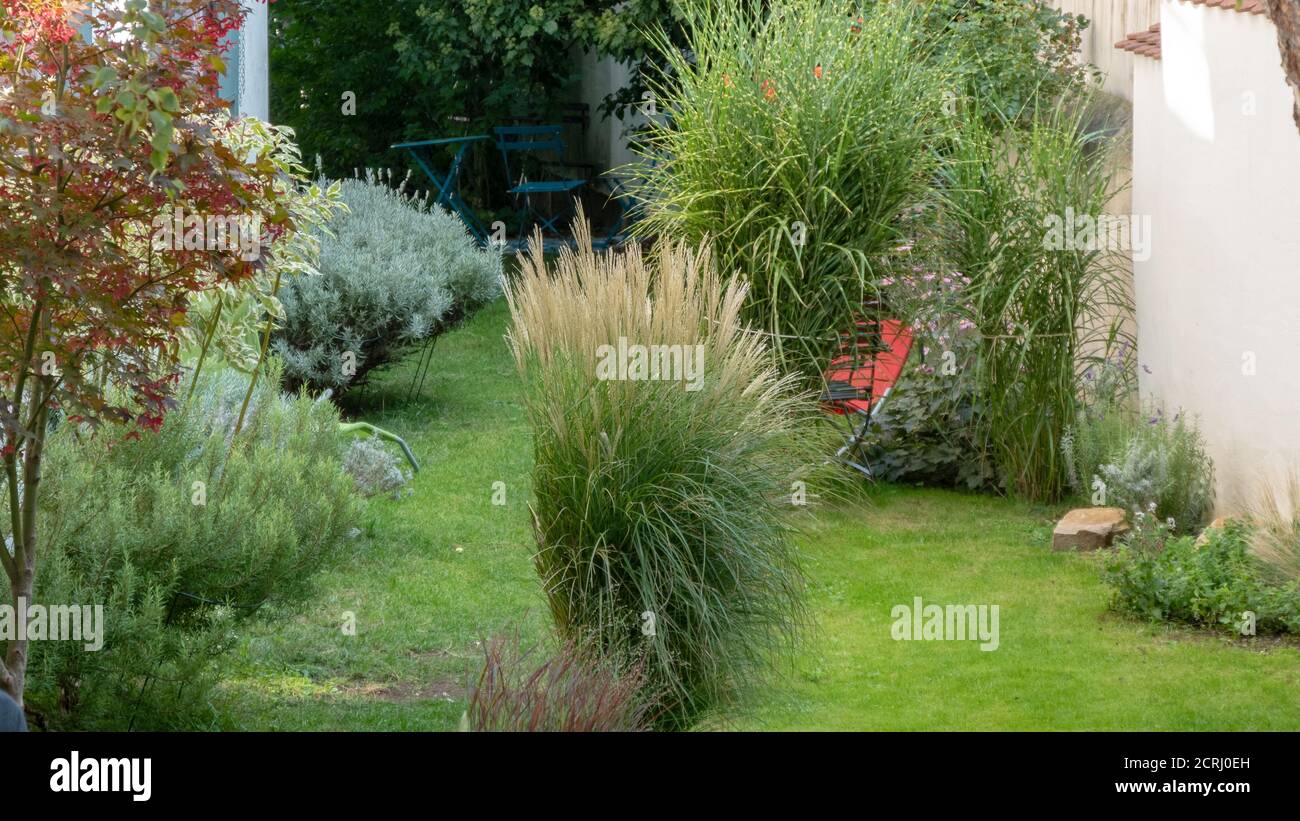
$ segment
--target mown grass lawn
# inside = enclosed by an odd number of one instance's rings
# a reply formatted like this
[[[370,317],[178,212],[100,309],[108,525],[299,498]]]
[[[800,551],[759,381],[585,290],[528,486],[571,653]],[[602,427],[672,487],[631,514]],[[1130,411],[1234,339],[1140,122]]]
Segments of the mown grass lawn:
[[[1056,554],[1047,549],[1053,512],[1000,499],[941,491],[880,487],[861,503],[845,503],[802,517],[810,602],[818,625],[784,677],[755,697],[749,710],[705,725],[747,729],[1160,729],[1300,729],[1300,645],[1262,639],[1244,640],[1135,622],[1109,613],[1096,557]],[[233,729],[448,730],[457,727],[467,678],[481,658],[477,640],[513,628],[531,642],[546,636],[548,615],[531,563],[527,505],[531,444],[512,364],[502,339],[508,314],[499,302],[438,343],[432,371],[420,398],[405,403],[414,357],[352,401],[360,416],[406,436],[423,464],[410,496],[371,502],[355,558],[321,576],[319,594],[305,606],[273,614],[253,625],[228,664],[216,707],[220,725]],[[997,604],[1000,609],[1000,647],[983,653],[976,642],[893,641],[890,609],[917,596],[936,604]],[[355,616],[356,635],[342,630],[348,612]],[[494,492],[504,488],[505,505],[493,505]]]

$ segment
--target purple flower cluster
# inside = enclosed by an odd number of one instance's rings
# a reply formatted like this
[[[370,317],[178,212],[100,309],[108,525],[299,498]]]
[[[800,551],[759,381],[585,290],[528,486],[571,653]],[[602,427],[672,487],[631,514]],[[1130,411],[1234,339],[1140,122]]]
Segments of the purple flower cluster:
[[[961,336],[975,328],[975,323],[968,318],[973,314],[967,290],[972,280],[959,272],[937,272],[920,265],[913,265],[906,272],[882,278],[880,284],[888,303],[900,317],[907,321],[920,339],[933,343],[943,350],[951,350]],[[918,368],[926,374],[934,374],[934,368],[924,361]],[[895,250],[905,254],[913,248],[909,242]],[[922,352],[927,359],[932,349],[923,343]]]

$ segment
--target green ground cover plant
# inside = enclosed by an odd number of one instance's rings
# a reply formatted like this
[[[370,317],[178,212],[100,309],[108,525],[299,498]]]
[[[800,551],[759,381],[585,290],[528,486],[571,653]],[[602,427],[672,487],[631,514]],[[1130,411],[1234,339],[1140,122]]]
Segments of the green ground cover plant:
[[[1137,531],[1106,565],[1105,579],[1113,590],[1114,608],[1150,620],[1178,622],[1249,634],[1300,633],[1300,584],[1293,580],[1281,582],[1270,579],[1260,561],[1250,550],[1252,525],[1244,522],[1229,522],[1225,527],[1208,529],[1202,544],[1188,536],[1173,537],[1161,520],[1139,514]]]

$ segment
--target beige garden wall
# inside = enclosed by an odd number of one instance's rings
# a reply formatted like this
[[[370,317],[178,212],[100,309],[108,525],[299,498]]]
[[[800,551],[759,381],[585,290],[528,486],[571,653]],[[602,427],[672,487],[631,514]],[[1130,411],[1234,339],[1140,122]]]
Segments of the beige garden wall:
[[[1098,67],[1106,75],[1105,90],[1132,101],[1132,73],[1135,60],[1145,59],[1115,48],[1114,44],[1122,40],[1130,33],[1145,30],[1159,19],[1160,0],[1051,0],[1053,5],[1065,12],[1085,15],[1092,23],[1084,33],[1081,45],[1081,59]]]
[[[1163,59],[1134,58],[1134,211],[1152,216],[1153,242],[1150,261],[1135,263],[1141,389],[1198,416],[1216,465],[1220,512],[1231,512],[1265,480],[1275,481],[1293,466],[1300,467],[1300,136],[1291,117],[1292,97],[1280,69],[1275,30],[1267,18],[1172,0],[1162,0]]]
[[[589,52],[573,56],[581,62],[581,80],[578,90],[578,99],[589,106],[591,114],[591,125],[587,134],[585,156],[602,170],[613,170],[637,161],[637,157],[628,146],[628,133],[644,124],[644,116],[627,111],[627,120],[621,120],[615,116],[604,118],[598,109],[606,96],[627,85],[631,77],[631,66]]]

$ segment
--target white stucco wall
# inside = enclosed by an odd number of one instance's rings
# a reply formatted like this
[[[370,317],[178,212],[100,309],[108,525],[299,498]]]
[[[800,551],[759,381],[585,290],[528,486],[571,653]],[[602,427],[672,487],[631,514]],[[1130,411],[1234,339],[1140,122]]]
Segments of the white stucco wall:
[[[1135,264],[1141,390],[1198,416],[1215,462],[1220,512],[1232,512],[1265,481],[1275,481],[1286,470],[1300,467],[1300,136],[1291,117],[1292,97],[1281,70],[1274,26],[1265,17],[1162,0],[1163,60],[1135,59],[1133,211],[1153,216],[1152,259]]]

